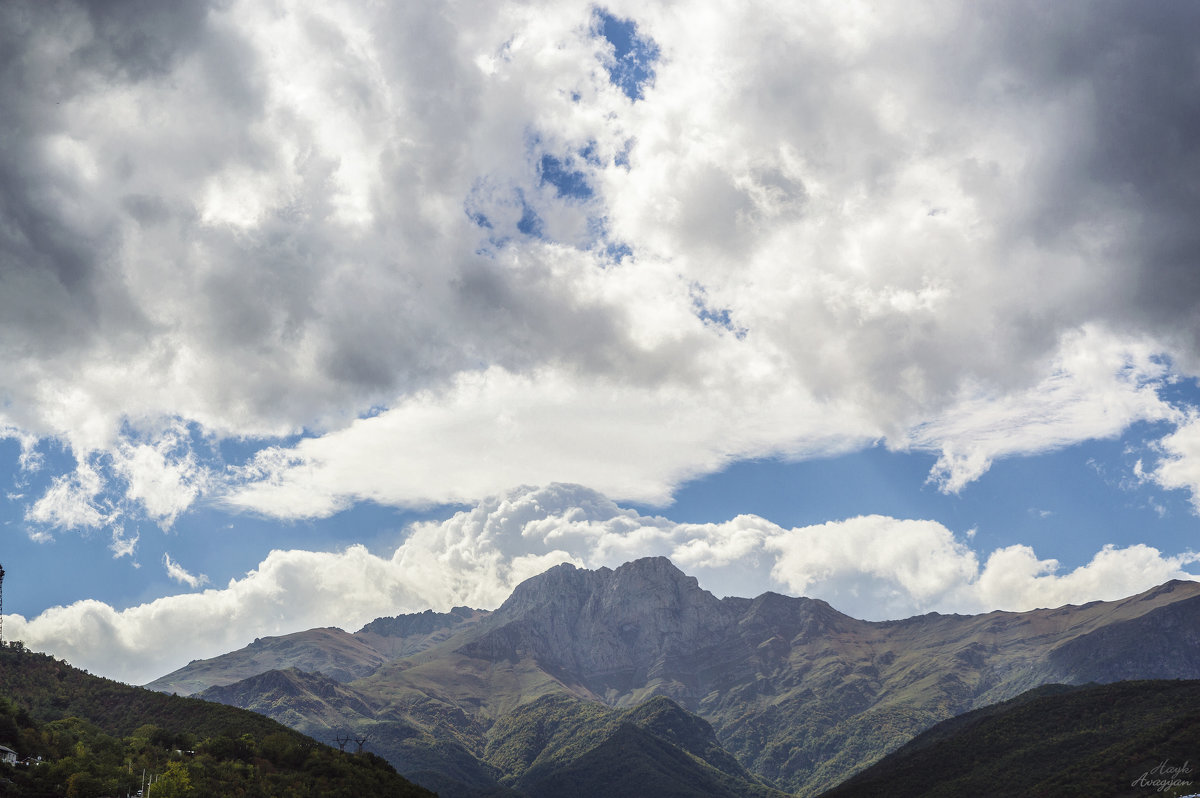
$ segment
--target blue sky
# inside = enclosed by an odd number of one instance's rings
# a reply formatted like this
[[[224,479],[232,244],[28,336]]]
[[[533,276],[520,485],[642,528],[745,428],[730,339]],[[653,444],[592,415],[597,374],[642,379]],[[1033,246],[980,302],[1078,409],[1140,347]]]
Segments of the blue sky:
[[[770,459],[746,460],[680,485],[667,508],[628,503],[643,515],[662,515],[682,523],[726,522],[741,514],[755,514],[784,527],[800,527],[867,514],[936,520],[965,536],[971,529],[970,545],[983,553],[1022,542],[1033,546],[1041,557],[1057,559],[1063,571],[1085,566],[1103,543],[1127,546],[1145,542],[1171,553],[1194,550],[1198,519],[1186,493],[1136,480],[1133,466],[1162,431],[1143,424],[1117,439],[1090,441],[1050,453],[1004,460],[992,466],[987,475],[957,495],[947,495],[926,482],[934,455],[890,452],[880,445],[849,454],[792,462]],[[95,533],[78,540],[39,542],[9,531],[6,548],[10,564],[5,600],[8,611],[32,616],[49,606],[95,597],[121,609],[178,592],[179,586],[159,565],[167,553],[218,585],[245,575],[274,548],[301,548],[333,551],[358,542],[377,554],[391,554],[414,522],[450,518],[462,505],[439,506],[418,511],[363,502],[328,518],[285,523],[201,505],[179,519],[169,533],[148,522],[134,531],[139,535],[137,556],[113,559],[109,540]],[[23,527],[21,504],[9,501],[5,506],[5,526]],[[755,593],[755,584],[744,584],[740,593]]]
[[[454,604],[495,607],[519,581],[562,561],[590,568],[664,554],[717,593],[815,595],[860,618],[1027,608],[1124,596],[1200,572],[1195,539],[1200,501],[1200,331],[1198,120],[1194,5],[933,3],[886,9],[850,2],[809,9],[789,3],[457,2],[395,7],[193,2],[160,6],[28,1],[0,9],[0,103],[0,558],[6,570],[4,635],[135,683],[263,636]]]

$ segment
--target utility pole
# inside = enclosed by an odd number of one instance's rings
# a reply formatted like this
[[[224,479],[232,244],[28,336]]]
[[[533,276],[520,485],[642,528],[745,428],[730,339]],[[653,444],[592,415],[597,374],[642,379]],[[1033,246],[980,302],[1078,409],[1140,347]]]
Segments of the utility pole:
[[[3,619],[2,596],[4,570],[1,564],[0,567],[0,647],[3,647]]]

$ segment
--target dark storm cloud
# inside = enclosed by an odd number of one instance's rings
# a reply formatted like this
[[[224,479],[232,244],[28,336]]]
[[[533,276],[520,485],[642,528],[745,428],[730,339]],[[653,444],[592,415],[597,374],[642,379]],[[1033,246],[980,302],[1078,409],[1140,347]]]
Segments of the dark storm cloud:
[[[179,202],[177,176],[204,153],[177,151],[179,169],[168,181],[147,173],[136,142],[153,131],[133,130],[123,143],[118,132],[133,121],[119,118],[120,110],[89,105],[94,98],[163,78],[207,39],[207,75],[222,83],[222,103],[246,106],[245,77],[232,77],[244,60],[226,40],[206,37],[206,3],[98,2],[91,3],[13,2],[0,7],[0,53],[5,54],[0,78],[0,194],[0,279],[5,285],[2,317],[6,344],[18,358],[59,353],[73,359],[91,350],[115,352],[141,345],[139,331],[150,332],[139,301],[126,290],[122,209],[141,225],[163,225],[174,217],[186,220],[196,215],[190,201]],[[79,144],[106,130],[117,133],[105,146],[84,153]],[[165,194],[125,191],[140,184]],[[185,143],[159,140],[157,146],[167,148]]]
[[[93,31],[93,40],[74,54],[85,65],[98,69],[113,68],[133,81],[166,73],[184,56],[194,49],[203,37],[206,19],[211,3],[206,0],[186,0],[164,3],[153,0],[82,0],[80,5],[85,9]]]
[[[1028,202],[1011,223],[1010,236],[1025,236],[1039,244],[1069,249],[1091,234],[1111,235],[1112,243],[1103,254],[1112,259],[1116,268],[1097,270],[1096,279],[1107,283],[1091,312],[1177,342],[1190,358],[1193,371],[1200,362],[1200,185],[1200,47],[1194,32],[1200,29],[1200,5],[1182,2],[1148,3],[1100,2],[1084,4],[998,4],[989,6],[976,31],[972,60],[984,71],[1002,64],[1007,73],[1005,83],[1011,105],[1067,103],[1074,111],[1054,140],[1036,142],[1044,154],[1027,177]],[[1102,219],[1106,227],[1092,231],[1090,224]],[[1045,131],[1029,130],[1030,137],[1045,136]]]

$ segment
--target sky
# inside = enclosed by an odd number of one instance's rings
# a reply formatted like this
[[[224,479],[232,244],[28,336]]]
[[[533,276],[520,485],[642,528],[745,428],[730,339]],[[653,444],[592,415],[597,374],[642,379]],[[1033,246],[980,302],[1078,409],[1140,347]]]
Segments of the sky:
[[[862,619],[1026,609],[1128,596],[1168,580],[1200,578],[1200,44],[1200,6],[1186,2],[716,2],[346,2],[9,0],[0,5],[0,557],[4,570],[3,635],[101,674],[137,684],[264,636],[455,605],[496,608],[518,582],[562,561],[592,568],[663,554],[717,595],[808,594]]]

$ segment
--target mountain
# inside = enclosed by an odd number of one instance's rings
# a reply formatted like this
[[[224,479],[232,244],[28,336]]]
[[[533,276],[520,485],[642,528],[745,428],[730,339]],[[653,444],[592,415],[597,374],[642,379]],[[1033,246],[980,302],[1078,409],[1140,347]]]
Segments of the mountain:
[[[657,697],[628,710],[617,710],[566,696],[546,696],[524,705],[497,722],[490,733],[483,759],[505,774],[500,782],[532,798],[572,795],[578,798],[605,798],[610,795],[712,798],[785,798],[785,794],[763,785],[720,746],[710,725],[663,696]]]
[[[155,795],[267,796],[271,795],[324,796],[392,795],[413,798],[433,795],[399,776],[383,759],[372,755],[352,756],[335,750],[256,713],[194,699],[171,696],[93,676],[55,659],[11,644],[0,646],[0,743],[29,759],[41,759],[37,765],[0,765],[0,795],[21,797],[125,795],[139,788],[144,774],[156,776]]]
[[[866,622],[840,613],[823,601],[766,593],[756,598],[716,598],[663,558],[646,558],[612,569],[585,570],[562,564],[521,584],[498,610],[444,630],[439,640],[426,640],[421,651],[391,659],[366,676],[343,683],[339,694],[327,683],[304,694],[285,698],[256,683],[230,685],[236,692],[200,694],[258,710],[320,737],[342,726],[373,734],[372,745],[404,774],[430,786],[435,774],[458,774],[436,787],[446,795],[478,794],[514,783],[506,764],[490,760],[487,752],[509,716],[545,696],[564,695],[613,709],[629,709],[662,695],[710,724],[719,744],[756,778],[790,792],[813,796],[878,760],[941,720],[1016,696],[1038,685],[1138,678],[1200,678],[1200,584],[1176,581],[1127,599],[1019,613],[997,612],[974,616],[930,614],[900,621]]]
[[[933,798],[978,795],[1005,797],[1053,796],[1057,798],[1195,794],[1200,786],[1196,752],[1200,750],[1200,680],[1134,681],[1076,687],[1057,685],[1038,688],[1008,701],[959,716],[934,726],[879,762],[826,793],[820,798]]]
[[[563,694],[551,694],[521,705],[486,730],[462,716],[434,719],[448,708],[409,706],[407,712],[384,712],[366,705],[361,695],[320,675],[292,671],[269,671],[239,684],[211,688],[202,695],[208,700],[242,704],[277,717],[283,712],[297,725],[312,728],[311,718],[328,717],[331,708],[343,723],[349,718],[359,733],[368,732],[372,742],[401,760],[408,774],[443,795],[505,795],[547,798],[569,794],[578,798],[613,795],[687,798],[784,798],[785,794],[771,788],[749,773],[721,746],[709,724],[661,695],[630,709],[618,710]],[[482,750],[472,742],[472,731],[482,743]]]
[[[214,685],[227,685],[269,670],[296,668],[308,672],[319,672],[339,682],[347,682],[370,674],[387,661],[419,652],[489,613],[457,606],[448,613],[425,612],[375,620],[352,635],[338,628],[314,629],[276,637],[259,638],[245,648],[206,660],[194,660],[182,668],[148,683],[146,688],[188,696]]]

